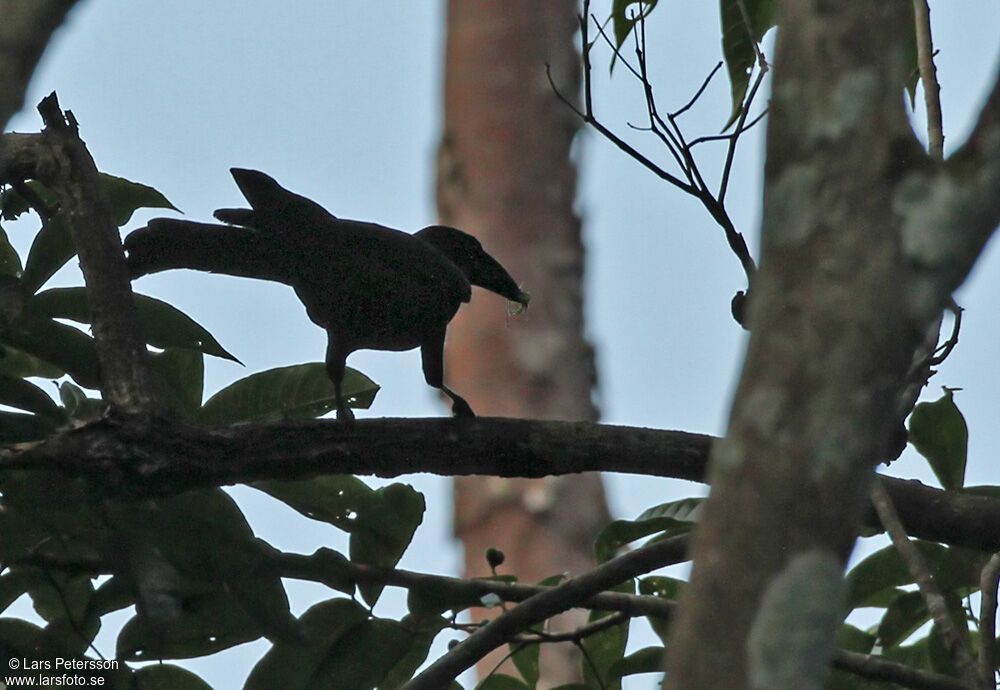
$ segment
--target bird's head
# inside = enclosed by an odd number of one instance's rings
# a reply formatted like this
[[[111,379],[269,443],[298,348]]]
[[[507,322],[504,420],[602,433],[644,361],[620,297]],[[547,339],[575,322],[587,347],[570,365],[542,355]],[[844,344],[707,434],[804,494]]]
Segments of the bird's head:
[[[470,283],[487,289],[521,305],[526,308],[531,296],[520,289],[512,278],[499,262],[486,252],[479,241],[474,236],[452,227],[436,225],[425,228],[414,234],[421,240],[433,246],[451,260],[467,277]]]

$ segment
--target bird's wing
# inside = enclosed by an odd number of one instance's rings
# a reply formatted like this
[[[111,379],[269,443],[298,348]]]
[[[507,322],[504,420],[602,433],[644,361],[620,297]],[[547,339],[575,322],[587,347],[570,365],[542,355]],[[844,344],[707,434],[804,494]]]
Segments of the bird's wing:
[[[471,286],[463,273],[442,255],[408,234],[371,223],[339,220],[308,229],[302,236],[310,238],[304,249],[311,253],[298,252],[296,274],[302,278],[293,284],[314,322],[347,338],[356,338],[360,347],[376,347],[380,349],[406,349],[418,345],[424,332],[433,327],[444,327],[452,317],[460,304],[471,297]]]

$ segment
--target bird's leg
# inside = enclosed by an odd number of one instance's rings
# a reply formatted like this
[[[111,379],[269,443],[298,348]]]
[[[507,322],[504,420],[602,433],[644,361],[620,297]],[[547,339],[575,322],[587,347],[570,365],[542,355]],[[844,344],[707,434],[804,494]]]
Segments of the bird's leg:
[[[345,371],[347,353],[337,346],[334,338],[331,334],[328,339],[328,345],[326,357],[326,371],[334,386],[337,403],[337,419],[346,422],[354,421],[354,416],[342,392],[342,387]]]
[[[422,363],[426,383],[431,386],[439,389],[453,400],[452,411],[455,417],[476,417],[468,403],[461,397],[444,385],[443,380],[443,352],[445,332],[443,328],[439,333],[434,334],[423,342],[421,347]]]

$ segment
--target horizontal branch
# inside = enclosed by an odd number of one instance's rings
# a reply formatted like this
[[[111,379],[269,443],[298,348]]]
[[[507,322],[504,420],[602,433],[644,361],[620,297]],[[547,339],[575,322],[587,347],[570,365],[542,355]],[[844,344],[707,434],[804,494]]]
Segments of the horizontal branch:
[[[448,476],[481,475],[530,478],[593,471],[617,472],[703,481],[713,437],[685,432],[597,424],[498,418],[452,419],[370,419],[347,425],[328,420],[290,420],[215,427],[199,427],[157,417],[116,415],[78,428],[64,430],[44,441],[0,448],[0,469],[59,470],[70,475],[91,478],[95,485],[115,495],[171,495],[190,489],[270,480],[294,480],[332,474],[374,475],[387,478],[422,472]],[[984,496],[938,490],[916,482],[885,477],[884,481],[908,533],[919,538],[989,551],[1000,551],[1000,500]],[[864,520],[868,526],[881,528],[872,509]]]
[[[483,596],[492,595],[505,602],[519,603],[543,592],[553,590],[551,586],[533,585],[479,578],[467,579],[359,564],[345,560],[341,555],[327,549],[322,549],[311,555],[277,553],[267,557],[271,566],[284,577],[329,584],[335,588],[345,579],[355,586],[374,584],[398,587],[416,591],[431,591],[449,601],[476,601],[480,606]],[[577,607],[597,610],[616,611],[630,617],[653,616],[668,618],[672,615],[675,603],[661,597],[646,595],[636,595],[607,591],[577,600],[569,608]]]

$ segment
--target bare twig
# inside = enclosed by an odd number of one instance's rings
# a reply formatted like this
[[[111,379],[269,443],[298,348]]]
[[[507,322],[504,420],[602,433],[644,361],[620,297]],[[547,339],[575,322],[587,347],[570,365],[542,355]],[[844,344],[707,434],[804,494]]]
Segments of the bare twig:
[[[979,621],[980,640],[979,655],[980,683],[982,690],[993,690],[996,686],[995,672],[994,641],[996,637],[996,619],[998,600],[998,585],[1000,585],[1000,552],[992,556],[982,571],[980,581],[981,603]]]
[[[631,616],[623,612],[620,612],[606,616],[570,631],[559,633],[550,633],[544,632],[520,635],[515,638],[516,642],[525,646],[531,644],[571,642],[578,643],[590,636],[608,629],[627,621]],[[672,614],[672,602],[663,602],[670,605]]]
[[[546,592],[537,595],[499,616],[444,655],[404,686],[404,690],[436,690],[447,686],[455,678],[495,648],[507,643],[522,631],[575,605],[574,603],[638,575],[683,560],[687,543],[687,537],[676,537],[644,546],[634,551],[616,558],[582,575],[568,580]]]
[[[737,129],[733,133],[716,135],[710,135],[699,137],[691,141],[689,145],[693,147],[702,143],[717,141],[731,141],[734,136],[737,136],[749,130],[764,119],[769,112],[765,109],[755,117],[741,129]]]
[[[748,129],[745,125],[752,104],[766,73],[766,69],[761,69],[758,73],[752,86],[746,98],[727,151],[726,160],[723,167],[719,191],[717,197],[720,204],[724,202],[736,149],[740,134]]]
[[[951,298],[947,310],[952,312],[953,316],[953,321],[952,332],[948,339],[937,348],[929,361],[929,366],[934,366],[939,365],[945,361],[958,343],[963,309]]]
[[[944,138],[942,112],[940,97],[940,86],[937,79],[931,31],[930,12],[927,0],[913,0],[919,74],[923,87],[927,117],[928,139],[928,151],[932,158],[939,161],[944,159],[943,146]]]
[[[670,114],[670,118],[676,118],[682,115],[691,108],[702,95],[715,75],[719,72],[724,63],[720,60],[706,77],[699,88],[688,102],[683,106]]]
[[[972,687],[975,683],[979,675],[971,653],[952,618],[945,600],[921,554],[910,540],[896,512],[891,498],[880,480],[876,478],[871,491],[871,500],[898,553],[910,572],[914,577],[929,612],[941,631],[947,648],[961,675]]]

